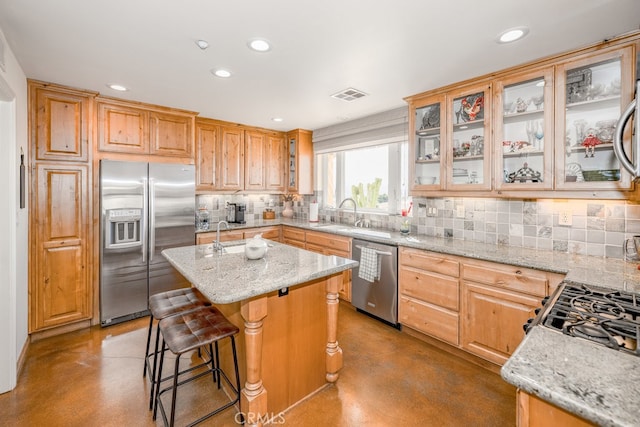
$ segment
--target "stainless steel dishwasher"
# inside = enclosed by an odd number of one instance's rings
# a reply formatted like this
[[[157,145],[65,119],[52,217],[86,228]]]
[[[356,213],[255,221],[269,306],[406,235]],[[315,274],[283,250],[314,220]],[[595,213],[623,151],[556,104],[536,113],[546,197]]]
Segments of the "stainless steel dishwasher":
[[[398,265],[397,246],[382,244],[358,239],[354,239],[352,245],[353,260],[360,261],[362,248],[370,248],[376,251],[380,265],[380,276],[373,283],[359,277],[360,266],[352,270],[352,304],[359,310],[382,320],[397,328],[398,324],[397,318],[398,284]]]

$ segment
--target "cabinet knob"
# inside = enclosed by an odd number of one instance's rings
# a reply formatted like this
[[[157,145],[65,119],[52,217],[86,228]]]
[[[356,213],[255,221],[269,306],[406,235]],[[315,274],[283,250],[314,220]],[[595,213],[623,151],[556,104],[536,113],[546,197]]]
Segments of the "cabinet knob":
[[[514,273],[517,275],[521,275],[522,273],[522,271],[520,270],[518,270]]]

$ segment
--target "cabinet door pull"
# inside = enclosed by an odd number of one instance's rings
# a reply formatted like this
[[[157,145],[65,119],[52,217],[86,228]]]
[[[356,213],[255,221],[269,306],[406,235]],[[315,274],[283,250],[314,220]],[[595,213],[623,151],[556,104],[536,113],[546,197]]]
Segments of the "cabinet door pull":
[[[522,273],[522,271],[520,270],[518,270],[514,273],[517,275],[521,275]]]

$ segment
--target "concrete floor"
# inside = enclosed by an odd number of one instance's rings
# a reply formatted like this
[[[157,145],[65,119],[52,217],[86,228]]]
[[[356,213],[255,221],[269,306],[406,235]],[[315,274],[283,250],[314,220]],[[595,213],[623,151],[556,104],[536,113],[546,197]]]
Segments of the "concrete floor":
[[[338,339],[344,353],[344,365],[337,384],[330,385],[275,419],[274,424],[298,426],[515,426],[515,388],[504,382],[498,375],[433,347],[357,312],[341,306]],[[24,370],[14,391],[0,395],[0,426],[149,426],[162,425],[161,416],[155,423],[147,409],[149,384],[142,376],[143,357],[148,320],[145,318],[106,328],[95,327],[36,342],[30,345]],[[182,410],[178,413],[177,425],[183,425],[183,412],[202,413],[202,403],[210,404],[212,395],[219,395],[207,378],[180,389],[178,404]],[[200,425],[235,426],[235,409],[229,409]],[[189,415],[188,422],[199,416]]]

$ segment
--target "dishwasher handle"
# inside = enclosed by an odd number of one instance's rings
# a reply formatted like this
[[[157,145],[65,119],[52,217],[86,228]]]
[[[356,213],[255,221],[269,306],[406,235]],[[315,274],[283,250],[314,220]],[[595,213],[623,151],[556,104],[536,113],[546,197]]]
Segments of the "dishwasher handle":
[[[372,248],[366,247],[368,249],[371,249],[373,250],[378,254],[376,255],[391,256],[394,255],[390,252],[386,251],[381,251],[374,248]],[[364,249],[365,247],[363,246],[357,245],[356,248],[360,249]]]

